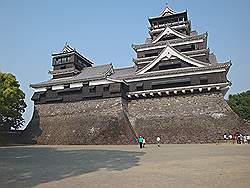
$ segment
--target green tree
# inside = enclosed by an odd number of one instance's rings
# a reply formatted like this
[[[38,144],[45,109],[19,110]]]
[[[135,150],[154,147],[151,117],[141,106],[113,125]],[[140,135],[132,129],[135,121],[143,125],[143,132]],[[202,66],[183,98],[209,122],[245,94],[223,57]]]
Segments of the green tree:
[[[24,100],[25,96],[24,92],[19,88],[20,86],[18,82],[13,74],[0,72],[0,130],[9,130],[12,128],[16,129],[22,126],[24,122],[24,119],[22,118],[22,114],[25,110],[26,106],[26,104]]]
[[[250,120],[250,90],[248,90],[248,91],[232,95],[229,95],[228,103],[234,112],[235,112],[241,117],[245,119]]]

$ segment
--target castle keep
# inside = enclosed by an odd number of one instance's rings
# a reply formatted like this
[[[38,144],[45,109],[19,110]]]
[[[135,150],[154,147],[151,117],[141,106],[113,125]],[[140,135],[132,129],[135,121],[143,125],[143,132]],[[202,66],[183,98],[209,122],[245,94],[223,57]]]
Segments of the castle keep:
[[[32,129],[32,126],[37,126],[41,130],[36,141],[41,144],[129,144],[133,138],[143,134],[149,144],[154,142],[159,135],[164,143],[183,143],[206,142],[215,142],[219,135],[225,131],[235,129],[243,131],[247,128],[242,127],[239,118],[232,111],[224,100],[224,96],[231,84],[227,79],[227,74],[232,62],[218,63],[215,55],[207,47],[207,33],[200,34],[192,30],[190,21],[187,12],[176,12],[167,5],[159,16],[149,18],[149,36],[143,44],[137,44],[131,45],[137,55],[133,60],[135,66],[126,68],[115,68],[110,64],[95,66],[93,62],[66,44],[62,51],[52,55],[52,62],[53,70],[49,71],[52,76],[51,80],[31,85],[35,92],[32,98],[35,106],[35,111],[31,122],[27,129]]]

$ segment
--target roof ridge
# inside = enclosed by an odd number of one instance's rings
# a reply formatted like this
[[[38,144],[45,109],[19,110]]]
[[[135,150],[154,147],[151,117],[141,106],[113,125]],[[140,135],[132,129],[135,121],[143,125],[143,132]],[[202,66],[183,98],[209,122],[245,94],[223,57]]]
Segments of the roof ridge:
[[[84,70],[86,68],[94,68],[99,67],[112,66],[112,64],[101,64],[103,65],[99,65],[88,67],[86,67],[81,70]]]
[[[135,66],[131,66],[131,67],[117,68],[114,68],[114,70],[129,69],[134,68],[135,68]]]

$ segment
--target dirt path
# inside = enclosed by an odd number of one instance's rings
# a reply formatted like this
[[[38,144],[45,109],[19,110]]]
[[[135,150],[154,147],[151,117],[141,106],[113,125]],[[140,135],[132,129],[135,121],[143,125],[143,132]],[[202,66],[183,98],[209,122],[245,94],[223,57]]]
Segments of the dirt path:
[[[73,187],[108,188],[117,187],[121,188],[130,187],[155,187],[159,188],[172,187],[228,187],[248,187],[250,184],[250,145],[234,145],[224,144],[218,145],[213,144],[209,145],[163,145],[159,148],[154,145],[149,145],[145,148],[141,150],[136,146],[34,146],[25,146],[0,148],[0,179],[1,187]]]

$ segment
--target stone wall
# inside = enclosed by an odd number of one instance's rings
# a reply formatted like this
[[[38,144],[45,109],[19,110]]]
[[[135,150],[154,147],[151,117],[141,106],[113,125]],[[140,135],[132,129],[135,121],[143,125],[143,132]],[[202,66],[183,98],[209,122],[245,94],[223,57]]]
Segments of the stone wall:
[[[38,121],[42,133],[38,136],[37,143],[40,144],[128,144],[130,140],[134,137],[134,133],[124,111],[125,106],[122,97],[114,98],[82,101],[76,102],[66,103],[44,104],[35,105],[37,116],[33,121]]]
[[[160,136],[163,143],[210,143],[214,142],[223,137],[224,132],[228,132],[238,131],[242,133],[250,133],[250,125],[248,125],[232,111],[225,101],[221,93],[203,93],[199,94],[144,99],[132,100],[127,101],[121,97],[113,98],[89,100],[83,101],[62,103],[40,104],[35,104],[35,111],[32,120],[24,132],[26,143],[30,142],[41,144],[130,144],[133,138],[142,135],[146,138],[147,143],[156,143],[156,136]]]
[[[239,131],[243,133],[250,133],[250,126],[244,123],[244,121],[235,114],[227,104],[221,93],[208,93],[206,94],[185,95],[179,96],[158,98],[146,99],[131,100],[128,104],[129,119],[137,134],[145,136],[148,143],[155,143],[158,135],[160,136],[163,143],[198,143],[203,142],[205,143],[216,142],[217,139],[221,138],[226,131],[234,132],[232,131]]]

